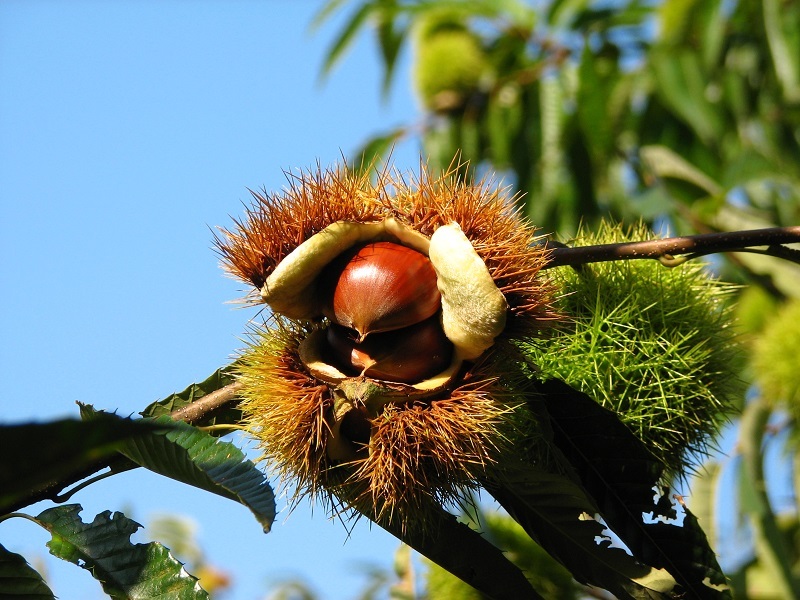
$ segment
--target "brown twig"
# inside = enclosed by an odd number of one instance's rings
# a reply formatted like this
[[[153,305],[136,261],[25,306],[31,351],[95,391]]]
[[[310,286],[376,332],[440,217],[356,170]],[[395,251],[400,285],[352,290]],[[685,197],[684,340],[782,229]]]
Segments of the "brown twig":
[[[667,266],[674,266],[684,261],[673,257],[687,255],[691,258],[714,253],[738,251],[759,251],[755,248],[766,246],[761,252],[800,264],[800,251],[786,247],[782,244],[800,243],[800,226],[792,226],[730,232],[722,232],[635,242],[617,243],[575,247],[552,247],[550,260],[544,268],[622,260],[629,260],[650,258],[659,260]]]
[[[241,388],[241,383],[235,381],[219,389],[209,393],[197,400],[177,410],[173,411],[170,415],[173,419],[186,422],[190,424],[196,424],[201,423],[215,412],[225,407],[235,400]]]

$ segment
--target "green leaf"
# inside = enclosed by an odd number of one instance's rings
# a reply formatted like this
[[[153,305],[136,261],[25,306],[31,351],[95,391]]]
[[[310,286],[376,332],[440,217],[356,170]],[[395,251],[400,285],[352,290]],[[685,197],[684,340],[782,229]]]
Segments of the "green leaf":
[[[522,121],[521,93],[518,85],[512,83],[504,85],[499,91],[489,96],[484,124],[488,139],[490,156],[493,164],[496,168],[505,168],[509,166],[512,160],[513,148],[513,141],[519,135],[519,131]]]
[[[20,555],[9,551],[0,544],[0,597],[9,600],[16,598],[23,600],[55,600],[53,593],[38,572],[30,566],[24,558]]]
[[[697,520],[699,524],[706,533],[712,547],[716,547],[717,536],[717,514],[716,510],[717,504],[717,493],[719,489],[722,470],[720,463],[714,460],[708,460],[691,480],[690,487],[691,500],[697,514]]]
[[[440,118],[428,129],[424,133],[422,141],[423,154],[428,162],[428,167],[432,175],[437,176],[446,170],[460,150],[459,139],[459,129],[456,122],[452,119]]]
[[[576,471],[582,485],[596,503],[603,518],[640,561],[670,572],[686,593],[697,599],[715,599],[727,597],[724,576],[704,534],[686,508],[683,526],[660,521],[677,517],[667,497],[663,495],[656,504],[653,500],[654,490],[659,484],[663,471],[663,466],[613,412],[602,407],[588,396],[557,380],[553,379],[536,386],[551,418],[554,443]],[[657,522],[645,522],[642,515],[650,515]]]
[[[390,1],[383,9],[379,15],[379,20],[376,33],[384,65],[384,73],[382,91],[384,98],[388,96],[395,71],[398,56],[403,43],[407,36],[407,30],[403,28],[397,28],[395,16],[396,2]]]
[[[706,99],[705,89],[707,85],[708,76],[703,71],[699,56],[695,53],[685,50],[678,51],[673,48],[661,48],[651,52],[650,59],[660,95],[668,106],[693,129],[703,142],[710,144],[718,142],[725,128],[718,108]]]
[[[539,84],[541,130],[542,134],[541,143],[541,195],[546,198],[554,197],[563,172],[563,128],[564,124],[563,111],[563,93],[561,82],[555,77],[542,77]]]
[[[569,28],[578,17],[581,14],[587,9],[590,3],[589,0],[556,0],[550,4],[547,15],[547,20],[550,25],[557,29],[562,28]]]
[[[575,581],[570,573],[541,547],[528,536],[520,525],[506,514],[498,511],[492,511],[479,515],[477,522],[487,539],[503,550],[509,559],[521,568],[531,582],[546,598],[557,600],[575,600],[581,596],[582,588]]]
[[[328,51],[322,67],[322,74],[327,75],[342,57],[344,53],[352,44],[356,36],[365,25],[370,15],[379,8],[380,0],[376,0],[373,2],[366,2],[357,9],[331,45]]]
[[[46,510],[36,517],[36,521],[51,533],[52,539],[47,545],[54,556],[78,565],[87,570],[101,583],[104,591],[116,600],[166,598],[181,600],[196,600],[208,598],[208,594],[201,588],[196,578],[187,573],[180,562],[170,555],[168,549],[158,543],[132,544],[129,537],[142,526],[118,512],[112,514],[109,510],[97,515],[92,523],[84,524],[79,515],[82,508],[78,505],[65,505]]]
[[[588,43],[581,56],[578,74],[577,116],[582,130],[595,161],[607,160],[613,156],[615,131],[618,127],[617,120],[620,107],[614,106],[614,90],[620,79],[616,56],[606,56],[591,51],[591,47]]]
[[[711,196],[721,195],[724,191],[719,184],[695,166],[666,146],[658,145],[648,145],[640,148],[641,157],[647,168],[660,178],[672,178],[688,182],[701,189]]]
[[[797,34],[796,27],[799,19],[797,7],[789,3],[783,3],[778,0],[763,0],[762,5],[765,30],[774,68],[782,87],[783,93],[789,103],[800,103],[800,58],[798,54]],[[793,45],[787,34],[791,30],[796,40]]]
[[[362,172],[367,169],[372,169],[378,165],[391,150],[396,142],[402,138],[407,132],[405,127],[392,130],[387,133],[375,136],[371,138],[355,152],[350,163],[352,169],[357,172]]]
[[[702,53],[703,65],[707,72],[711,72],[717,65],[726,40],[726,20],[723,13],[723,0],[704,0],[700,5],[699,24],[702,28],[700,35],[702,42]]]
[[[142,467],[170,478],[239,502],[249,508],[267,533],[270,528],[276,513],[274,494],[263,472],[259,469],[234,445],[214,438],[207,433],[188,424],[174,421],[167,414],[149,421],[166,428],[165,432],[154,433],[125,443],[119,449],[120,453]],[[99,413],[91,407],[82,405],[82,414],[88,419],[94,419]]]
[[[88,469],[87,475],[91,473],[92,465],[104,466],[102,461],[113,455],[125,440],[151,434],[156,427],[151,423],[136,422],[116,417],[104,417],[90,423],[69,419],[43,423],[0,426],[0,438],[4,443],[3,459],[0,463],[0,514],[14,510],[27,500],[36,501],[36,495],[43,492],[60,481],[79,475]],[[53,493],[60,492],[58,487]]]
[[[350,0],[329,0],[319,11],[313,18],[310,25],[311,30],[315,30],[321,26],[336,12],[345,4]]]
[[[140,413],[144,417],[158,417],[162,415],[167,415],[175,411],[186,407],[207,395],[221,389],[235,381],[233,374],[235,363],[218,369],[202,382],[192,384],[182,391],[171,395],[162,400],[152,403]],[[241,422],[242,418],[241,410],[234,407],[215,412],[213,416],[205,420],[202,424],[207,425],[234,424]]]

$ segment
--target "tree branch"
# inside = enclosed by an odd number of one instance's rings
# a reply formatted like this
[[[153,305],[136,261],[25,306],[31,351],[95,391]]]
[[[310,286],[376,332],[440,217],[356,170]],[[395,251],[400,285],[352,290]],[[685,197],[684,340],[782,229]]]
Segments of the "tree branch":
[[[173,419],[186,422],[193,425],[201,424],[204,421],[212,416],[214,412],[226,407],[235,400],[242,386],[239,382],[235,381],[219,389],[209,393],[197,400],[177,410],[173,411],[170,415]]]
[[[547,243],[551,246],[551,257],[545,268],[621,260],[649,259],[657,259],[667,266],[675,266],[687,259],[713,253],[739,251],[756,251],[800,264],[800,250],[786,248],[783,244],[800,243],[800,226],[792,226],[730,232],[722,232],[635,242],[617,243],[576,247],[553,247],[552,241]],[[689,255],[681,259],[675,259],[680,255]],[[754,250],[765,245],[765,250]]]

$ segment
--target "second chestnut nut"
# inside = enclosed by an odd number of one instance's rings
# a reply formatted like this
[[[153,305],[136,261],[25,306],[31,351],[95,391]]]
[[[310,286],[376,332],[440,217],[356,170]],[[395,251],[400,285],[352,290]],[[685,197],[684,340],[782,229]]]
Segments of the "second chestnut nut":
[[[326,337],[333,361],[346,373],[353,375],[362,375],[375,379],[403,383],[414,383],[430,378],[445,369],[452,362],[453,346],[446,337],[439,323],[438,315],[434,315],[426,320],[406,328],[371,335],[361,342],[357,341],[355,331],[332,323],[327,330]]]

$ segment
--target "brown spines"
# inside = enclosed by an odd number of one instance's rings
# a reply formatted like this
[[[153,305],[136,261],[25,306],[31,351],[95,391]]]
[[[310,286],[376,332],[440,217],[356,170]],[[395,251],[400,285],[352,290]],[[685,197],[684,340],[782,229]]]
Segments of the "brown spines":
[[[362,512],[373,515],[376,520],[394,519],[406,526],[425,526],[425,513],[438,505],[456,505],[466,501],[467,493],[477,487],[476,480],[512,449],[508,445],[515,429],[524,426],[520,417],[522,402],[508,397],[508,392],[485,364],[467,375],[461,385],[447,397],[429,402],[418,402],[407,405],[389,405],[381,416],[373,420],[369,452],[349,467],[353,470],[348,480],[353,484],[349,498]]]
[[[297,353],[299,341],[307,332],[283,321],[276,321],[268,336],[261,336],[259,342],[251,345],[239,364],[239,379],[243,384],[241,408],[247,416],[248,425],[258,437],[264,456],[283,477],[294,476],[299,489],[309,493],[318,491],[321,473],[326,467],[325,450],[328,432],[325,415],[332,404],[329,388],[310,376],[303,366]]]
[[[380,220],[385,217],[380,199],[383,193],[382,180],[374,187],[366,175],[356,176],[344,167],[329,171],[304,172],[298,175],[288,175],[290,186],[281,194],[269,194],[250,191],[254,201],[246,208],[244,218],[235,222],[234,229],[220,229],[215,241],[225,269],[234,276],[259,288],[281,260],[303,242],[332,223],[339,221],[355,221],[366,222]]]
[[[555,317],[549,307],[553,290],[536,275],[547,260],[547,250],[535,245],[537,237],[533,228],[522,221],[514,207],[514,200],[485,180],[472,185],[456,181],[454,175],[456,164],[453,170],[434,180],[423,170],[420,176],[409,181],[397,174],[392,175],[386,170],[378,172],[376,183],[370,182],[369,173],[355,175],[345,167],[301,173],[290,178],[290,186],[281,194],[270,195],[253,192],[253,203],[232,230],[222,229],[215,242],[226,269],[233,275],[259,288],[281,260],[303,242],[332,223],[339,221],[371,222],[394,217],[429,237],[441,225],[457,222],[487,266],[494,280],[507,299],[512,315],[544,322]]]
[[[485,263],[498,287],[505,296],[512,314],[529,320],[531,324],[556,318],[550,307],[553,291],[551,286],[536,275],[548,260],[548,250],[536,244],[539,240],[534,228],[522,221],[512,199],[505,194],[506,190],[492,186],[492,181],[486,180],[473,184],[455,182],[448,172],[440,178],[432,180],[423,172],[422,176],[410,186],[404,184],[395,186],[399,189],[394,205],[399,217],[426,235],[430,235],[440,226],[453,222],[457,223]],[[521,325],[515,322],[512,327]]]
[[[351,505],[381,521],[396,519],[405,526],[424,526],[426,509],[460,501],[492,463],[515,451],[510,440],[519,439],[519,427],[529,440],[531,415],[514,391],[525,382],[515,381],[497,357],[513,345],[501,342],[452,373],[455,381],[423,400],[388,400],[374,415],[354,400],[349,417],[334,410],[334,397],[341,401],[342,386],[326,378],[327,384],[314,378],[299,356],[299,344],[313,331],[316,336],[332,324],[327,320],[303,324],[282,319],[261,334],[242,359],[240,371],[245,400],[242,406],[272,466],[297,485],[299,495],[321,492],[333,505]],[[216,243],[228,272],[260,289],[281,260],[315,234],[336,222],[376,222],[391,218],[429,238],[439,228],[456,222],[478,255],[508,304],[507,327],[498,342],[512,333],[531,332],[553,317],[550,307],[553,291],[537,274],[547,260],[547,251],[536,243],[534,229],[522,221],[511,200],[487,180],[474,185],[458,182],[451,172],[435,180],[425,172],[410,181],[382,170],[373,184],[368,173],[356,176],[344,167],[293,176],[288,189],[278,195],[253,194],[253,203],[232,230],[222,230]],[[341,366],[349,377],[369,376],[367,361],[384,357],[368,348],[347,346],[343,351],[350,362]],[[339,434],[356,438],[358,449],[346,459],[325,452]],[[353,350],[366,350],[367,359],[352,360]],[[359,243],[386,242],[388,235]],[[357,342],[369,341],[371,336],[387,335],[377,331]]]

